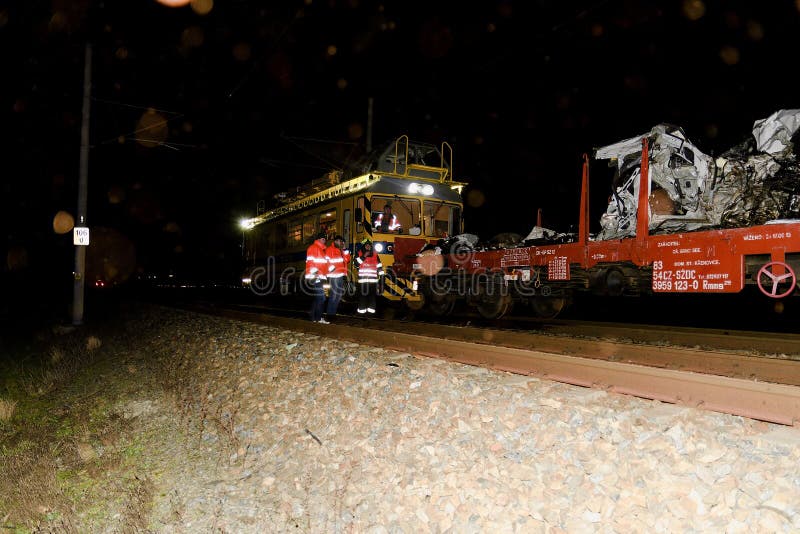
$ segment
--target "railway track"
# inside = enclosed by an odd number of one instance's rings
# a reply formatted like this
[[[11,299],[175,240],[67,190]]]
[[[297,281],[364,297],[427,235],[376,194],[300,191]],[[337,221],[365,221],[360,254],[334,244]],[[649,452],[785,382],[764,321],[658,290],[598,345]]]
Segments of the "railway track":
[[[466,313],[440,318],[421,316],[410,318],[403,316],[402,312],[392,308],[383,310],[391,320],[402,316],[401,322],[412,322],[416,325],[437,325],[443,327],[468,327],[497,333],[491,334],[494,342],[505,346],[527,348],[533,336],[540,335],[539,342],[549,346],[554,342],[547,337],[566,337],[568,344],[573,338],[600,340],[621,344],[642,344],[660,347],[680,347],[716,351],[729,351],[744,355],[800,360],[800,335],[791,333],[755,331],[731,329],[622,323],[579,320],[544,320],[525,316],[511,317],[502,320],[488,321],[475,314]],[[300,318],[306,318],[306,309],[295,309],[284,306],[274,307],[263,304],[206,303],[206,305],[220,306],[247,311]],[[372,319],[372,326],[381,329],[387,321]],[[336,320],[356,320],[344,314]],[[481,342],[481,337],[476,337],[475,341]],[[701,368],[691,370],[703,372]]]
[[[650,399],[788,425],[800,425],[800,360],[797,356],[800,339],[794,336],[747,332],[679,332],[680,336],[701,335],[704,345],[724,340],[727,348],[689,347],[633,341],[635,332],[643,329],[612,325],[606,330],[626,341],[603,338],[597,325],[554,324],[547,333],[460,325],[455,326],[414,321],[368,320],[338,315],[334,324],[322,325],[309,322],[301,311],[283,308],[270,314],[261,306],[205,304],[191,306],[196,311],[285,328],[452,361]],[[577,337],[563,333],[571,326],[573,334],[580,331],[592,333],[591,337]],[[654,339],[662,340],[665,333],[646,328]],[[757,355],[754,345],[766,350],[769,355]]]

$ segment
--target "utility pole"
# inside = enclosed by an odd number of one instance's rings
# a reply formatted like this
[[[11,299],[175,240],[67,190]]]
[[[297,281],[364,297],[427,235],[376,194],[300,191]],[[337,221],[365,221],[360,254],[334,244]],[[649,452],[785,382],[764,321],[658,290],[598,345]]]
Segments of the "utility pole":
[[[87,42],[85,49],[85,67],[84,74],[80,156],[76,227],[86,227],[88,185],[89,133],[90,119],[92,66],[92,45]],[[75,243],[75,260],[73,298],[73,315],[72,322],[74,326],[83,324],[85,281],[86,253],[86,244],[79,244]]]
[[[373,116],[373,106],[374,98],[369,96],[368,101],[367,119],[366,140],[366,152],[369,153],[372,151],[372,138]]]

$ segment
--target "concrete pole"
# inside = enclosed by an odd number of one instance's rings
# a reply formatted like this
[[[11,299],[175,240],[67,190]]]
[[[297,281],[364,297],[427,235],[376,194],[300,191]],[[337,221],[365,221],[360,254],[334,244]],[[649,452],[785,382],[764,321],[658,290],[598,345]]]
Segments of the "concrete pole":
[[[90,111],[91,106],[92,52],[92,45],[87,42],[85,49],[85,67],[84,74],[82,120],[77,208],[77,226],[87,226],[87,218],[88,174]],[[75,245],[75,260],[73,298],[73,315],[72,322],[74,326],[83,324],[85,283],[86,245]]]
[[[372,135],[373,119],[373,104],[374,100],[373,97],[369,97],[368,100],[367,121],[366,138],[366,152],[370,153],[372,149]]]

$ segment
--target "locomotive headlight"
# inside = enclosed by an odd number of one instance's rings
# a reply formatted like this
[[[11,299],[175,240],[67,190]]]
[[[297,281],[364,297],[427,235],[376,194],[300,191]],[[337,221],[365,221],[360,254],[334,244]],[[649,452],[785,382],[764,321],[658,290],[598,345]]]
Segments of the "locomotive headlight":
[[[247,230],[251,229],[255,226],[255,222],[252,219],[248,218],[244,218],[239,221],[239,225],[242,230]]]
[[[375,243],[374,248],[374,250],[378,253],[379,253],[383,252],[384,248],[384,245],[381,243]]]
[[[411,183],[408,187],[408,192],[411,194],[419,194],[429,196],[434,193],[434,188],[432,185],[428,184]]]

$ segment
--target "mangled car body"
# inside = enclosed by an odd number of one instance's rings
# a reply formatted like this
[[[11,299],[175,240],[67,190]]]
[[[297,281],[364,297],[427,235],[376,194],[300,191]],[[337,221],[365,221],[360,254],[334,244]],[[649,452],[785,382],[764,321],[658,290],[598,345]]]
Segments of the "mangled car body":
[[[800,217],[800,167],[797,162],[792,139],[800,126],[800,110],[783,110],[755,123],[752,137],[714,159],[704,153],[688,140],[680,128],[664,124],[657,125],[648,133],[598,149],[595,153],[595,159],[607,159],[616,168],[610,203],[601,220],[601,229],[596,238],[600,240],[624,238],[635,234],[637,205],[641,158],[641,139],[648,138],[650,145],[650,190],[648,195],[651,213],[649,229],[651,233],[669,233],[710,228],[730,228],[763,224],[771,220],[790,219]]]

